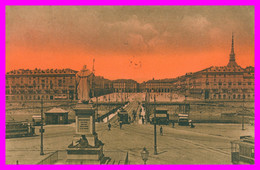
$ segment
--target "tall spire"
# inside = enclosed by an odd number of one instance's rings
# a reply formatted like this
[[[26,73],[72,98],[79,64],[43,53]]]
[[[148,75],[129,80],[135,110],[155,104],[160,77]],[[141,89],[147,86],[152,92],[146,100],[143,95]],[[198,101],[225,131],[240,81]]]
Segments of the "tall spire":
[[[234,67],[238,66],[235,60],[234,45],[234,36],[232,31],[232,39],[231,50],[229,62],[227,66],[232,67]]]
[[[231,54],[234,54],[235,56],[234,51],[234,36],[232,31],[232,41],[231,50]]]

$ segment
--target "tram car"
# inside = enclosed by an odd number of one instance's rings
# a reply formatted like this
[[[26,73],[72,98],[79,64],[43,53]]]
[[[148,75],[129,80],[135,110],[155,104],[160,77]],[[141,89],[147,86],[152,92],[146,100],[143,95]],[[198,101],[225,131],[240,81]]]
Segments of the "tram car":
[[[254,138],[251,136],[242,136],[241,135],[240,140],[237,140],[231,141],[231,160],[233,164],[254,164],[255,161],[253,160],[255,159],[254,156]]]
[[[190,108],[190,104],[185,103],[183,104],[179,104],[179,108],[178,121],[178,125],[183,126],[189,126],[189,118]]]
[[[41,115],[33,115],[32,117],[32,121],[34,126],[40,126],[41,124]]]
[[[150,123],[153,124],[154,124],[155,121],[157,123],[155,124],[162,125],[169,125],[170,122],[169,117],[168,110],[164,109],[156,109],[155,112],[156,116],[154,121],[154,115],[153,113],[150,117]]]
[[[9,121],[11,122],[6,122],[6,138],[18,137],[31,136],[35,135],[35,128],[31,123],[25,122]]]
[[[189,126],[189,115],[187,114],[178,114],[178,125],[183,126]]]
[[[130,123],[129,120],[129,116],[127,111],[122,108],[122,110],[121,108],[119,112],[118,113],[119,121],[123,123],[121,124],[129,124]]]

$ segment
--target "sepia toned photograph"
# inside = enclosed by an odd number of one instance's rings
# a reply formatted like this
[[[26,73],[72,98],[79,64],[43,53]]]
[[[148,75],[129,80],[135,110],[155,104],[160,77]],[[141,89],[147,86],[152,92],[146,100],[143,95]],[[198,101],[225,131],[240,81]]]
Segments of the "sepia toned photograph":
[[[9,165],[151,165],[222,165],[255,164],[255,59],[255,6],[5,6],[6,29],[5,112],[5,163]]]

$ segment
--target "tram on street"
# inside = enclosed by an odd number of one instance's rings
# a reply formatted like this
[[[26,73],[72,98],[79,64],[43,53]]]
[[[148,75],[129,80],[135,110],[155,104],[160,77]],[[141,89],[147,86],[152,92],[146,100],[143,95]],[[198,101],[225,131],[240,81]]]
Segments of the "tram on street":
[[[10,121],[6,122],[6,138],[18,137],[31,136],[35,135],[35,128],[32,124],[27,122],[13,121]]]
[[[169,122],[169,117],[168,110],[164,109],[156,109],[155,112],[156,115],[155,116],[156,116],[154,120],[154,115],[155,114],[151,114],[150,119],[150,123],[153,124],[154,124],[155,121],[157,125],[169,125],[170,121]]]
[[[183,104],[179,104],[179,108],[178,121],[178,125],[183,126],[189,126],[189,118],[190,108],[190,104],[185,103]]]
[[[241,135],[240,140],[237,140],[231,141],[231,160],[233,164],[254,164],[255,161],[253,160],[255,159],[254,156],[254,138],[250,136],[242,136]]]
[[[33,115],[32,117],[32,121],[34,126],[40,126],[41,124],[41,115]]]
[[[128,112],[124,109],[122,107],[118,113],[119,121],[123,123],[121,124],[129,124],[130,122],[129,121],[129,117]]]
[[[189,115],[187,114],[178,114],[178,125],[183,126],[189,126]]]

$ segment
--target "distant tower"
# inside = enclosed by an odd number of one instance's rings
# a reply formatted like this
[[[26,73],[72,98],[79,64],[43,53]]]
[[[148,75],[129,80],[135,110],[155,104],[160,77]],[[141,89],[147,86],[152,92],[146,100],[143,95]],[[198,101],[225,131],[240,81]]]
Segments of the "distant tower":
[[[92,70],[93,74],[95,74],[94,63],[95,63],[95,59],[93,59],[93,65]]]
[[[229,62],[227,66],[230,67],[237,67],[238,65],[235,60],[234,45],[234,37],[232,32],[232,39],[231,50]]]

